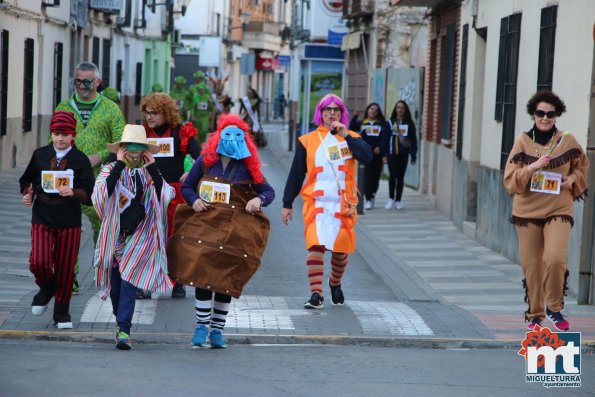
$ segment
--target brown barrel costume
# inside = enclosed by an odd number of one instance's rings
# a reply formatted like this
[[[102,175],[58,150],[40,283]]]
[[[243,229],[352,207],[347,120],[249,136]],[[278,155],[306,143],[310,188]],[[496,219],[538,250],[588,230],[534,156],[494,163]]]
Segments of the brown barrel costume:
[[[251,214],[245,211],[247,202],[258,195],[250,188],[251,181],[231,182],[225,178],[210,176],[206,171],[197,188],[197,191],[203,181],[231,184],[230,203],[215,203],[208,211],[196,212],[187,204],[177,206],[174,222],[174,233],[168,241],[167,247],[169,276],[175,281],[192,286],[206,289],[239,298],[244,287],[258,269],[268,240],[270,225],[268,217],[261,211]]]

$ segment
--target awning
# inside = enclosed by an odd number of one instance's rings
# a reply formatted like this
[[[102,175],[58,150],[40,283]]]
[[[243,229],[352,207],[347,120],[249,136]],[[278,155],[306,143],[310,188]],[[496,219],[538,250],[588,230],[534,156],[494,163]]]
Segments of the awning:
[[[354,32],[356,33],[351,33],[343,37],[341,48],[341,50],[345,51],[346,50],[351,50],[359,48],[361,44],[361,38],[362,32]]]

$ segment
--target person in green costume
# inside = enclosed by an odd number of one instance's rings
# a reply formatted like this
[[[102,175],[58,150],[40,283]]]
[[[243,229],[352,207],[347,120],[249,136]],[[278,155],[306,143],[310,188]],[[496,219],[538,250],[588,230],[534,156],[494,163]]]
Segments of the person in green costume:
[[[171,89],[170,95],[176,102],[178,106],[182,122],[189,121],[190,118],[188,108],[192,103],[192,97],[189,90],[186,87],[187,80],[182,76],[177,76],[174,81],[174,85],[172,91]]]
[[[151,88],[152,93],[158,92],[161,93],[163,92],[163,88],[161,84],[157,83],[154,83]]]
[[[115,103],[119,105],[120,103],[120,94],[114,87],[110,86],[107,86],[102,92],[101,90],[101,95],[111,100]]]
[[[213,107],[210,91],[206,83],[203,82],[193,86],[192,95],[192,104],[191,113],[194,126],[198,129],[199,133],[197,137],[200,144],[205,141],[208,132],[209,122],[209,117]]]
[[[108,143],[120,141],[125,123],[124,115],[117,104],[98,93],[97,89],[101,82],[99,71],[95,64],[88,62],[81,62],[75,68],[74,85],[75,93],[57,105],[55,111],[68,111],[73,113],[77,122],[76,127],[76,147],[88,157],[96,177],[100,170],[102,163],[106,162],[110,153],[107,148]],[[93,240],[96,244],[101,224],[93,206],[82,206],[83,211],[91,223],[93,231]],[[78,281],[75,276],[74,292],[78,292]],[[78,261],[74,271],[78,275]]]

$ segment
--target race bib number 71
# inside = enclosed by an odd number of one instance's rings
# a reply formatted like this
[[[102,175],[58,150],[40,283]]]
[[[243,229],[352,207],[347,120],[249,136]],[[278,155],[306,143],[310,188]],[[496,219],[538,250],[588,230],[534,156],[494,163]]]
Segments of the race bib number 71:
[[[530,191],[556,195],[560,194],[560,187],[561,183],[562,175],[557,173],[540,171],[533,174],[531,178]]]

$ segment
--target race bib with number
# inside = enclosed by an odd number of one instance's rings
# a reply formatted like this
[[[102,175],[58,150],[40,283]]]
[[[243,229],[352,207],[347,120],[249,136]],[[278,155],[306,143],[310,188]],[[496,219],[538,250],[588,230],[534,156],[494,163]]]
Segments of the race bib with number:
[[[352,158],[352,153],[348,146],[346,141],[336,143],[338,144],[327,147],[327,153],[328,157],[331,162],[342,160],[346,160]]]
[[[72,169],[61,171],[42,171],[41,179],[42,189],[47,193],[59,193],[58,188],[65,186],[71,188],[73,188],[74,173]]]
[[[381,127],[380,126],[376,126],[368,125],[370,126],[366,126],[366,132],[367,136],[373,137],[377,137],[379,136],[381,131]]]
[[[224,203],[229,204],[231,189],[231,185],[224,183],[220,183],[209,181],[202,181],[199,190],[199,194],[200,198],[207,202],[214,203]]]
[[[407,137],[408,135],[408,125],[400,125],[396,123],[393,126],[393,135],[398,135],[402,137]]]
[[[207,110],[208,108],[208,103],[206,102],[199,102],[197,106],[197,109],[200,110]]]
[[[122,186],[120,188],[118,201],[118,205],[119,213],[122,213],[125,209],[129,207],[131,203],[131,201],[135,196],[131,191],[126,188]]]
[[[159,147],[159,152],[153,155],[156,157],[174,157],[174,137],[168,137],[166,138],[148,138],[147,141],[150,144],[155,145]]]
[[[558,195],[560,191],[562,176],[561,174],[550,172],[539,171],[533,174],[531,178],[530,191]]]

